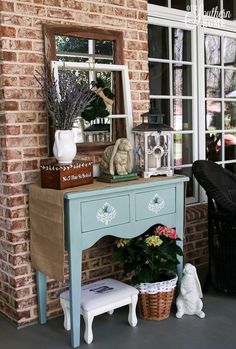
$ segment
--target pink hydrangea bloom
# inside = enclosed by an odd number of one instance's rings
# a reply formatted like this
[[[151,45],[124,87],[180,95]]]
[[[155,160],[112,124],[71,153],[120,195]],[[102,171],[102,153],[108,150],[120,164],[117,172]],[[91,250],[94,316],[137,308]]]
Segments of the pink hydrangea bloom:
[[[178,238],[176,230],[172,228],[164,226],[159,226],[155,228],[155,234],[159,235],[163,235],[171,239],[176,240]]]

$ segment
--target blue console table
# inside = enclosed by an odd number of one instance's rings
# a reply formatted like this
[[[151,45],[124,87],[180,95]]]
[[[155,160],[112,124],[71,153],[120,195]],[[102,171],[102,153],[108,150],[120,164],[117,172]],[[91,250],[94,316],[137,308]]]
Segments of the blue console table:
[[[184,176],[174,176],[172,177],[158,177],[147,179],[141,179],[133,181],[113,184],[95,182],[92,184],[75,188],[72,191],[62,192],[64,203],[64,212],[65,238],[68,244],[70,282],[71,322],[71,346],[75,348],[80,346],[80,306],[82,250],[89,248],[97,241],[105,235],[112,235],[117,237],[130,238],[140,235],[152,225],[159,223],[173,227],[175,227],[181,240],[180,244],[181,248],[183,244],[184,212],[184,183],[189,179]],[[39,307],[39,319],[41,324],[46,323],[46,272],[39,271],[40,267],[36,273],[37,279],[37,287]],[[39,187],[38,197],[40,201],[41,193],[46,191],[50,194],[52,189],[43,189]],[[178,272],[181,276],[182,266],[182,259],[180,259]],[[35,224],[32,220],[31,225]]]

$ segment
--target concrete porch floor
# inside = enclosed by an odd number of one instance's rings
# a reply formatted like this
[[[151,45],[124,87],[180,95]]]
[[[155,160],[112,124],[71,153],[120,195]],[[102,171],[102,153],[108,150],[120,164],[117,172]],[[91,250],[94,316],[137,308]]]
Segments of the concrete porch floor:
[[[82,323],[81,349],[129,349],[133,348],[138,349],[168,348],[185,349],[236,349],[236,295],[231,295],[211,290],[203,297],[204,309],[206,315],[206,319],[199,319],[198,317],[185,315],[182,319],[175,318],[175,306],[169,319],[160,321],[147,321],[139,319],[137,327],[133,328],[128,325],[127,320],[128,309],[126,307],[116,310],[112,316],[106,314],[95,317],[93,325],[94,339],[93,344],[87,345],[83,340],[83,320]],[[65,331],[63,327],[63,318],[61,317],[49,320],[47,324],[42,326],[37,324],[17,330],[9,321],[0,316],[0,347],[4,349],[26,349],[30,348],[37,349],[69,349],[70,337],[69,332]]]

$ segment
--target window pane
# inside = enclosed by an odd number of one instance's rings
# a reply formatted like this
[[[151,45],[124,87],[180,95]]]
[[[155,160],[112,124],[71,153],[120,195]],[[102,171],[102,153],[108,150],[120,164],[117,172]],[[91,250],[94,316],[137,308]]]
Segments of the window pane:
[[[236,97],[236,71],[228,69],[224,71],[224,89],[225,97],[233,98]]]
[[[175,134],[174,137],[174,166],[180,166],[184,164],[190,164],[194,161],[192,156],[193,152],[192,145],[192,134]]]
[[[88,53],[88,41],[87,39],[83,39],[76,37],[72,37],[57,35],[55,39],[56,39],[56,51],[59,52],[69,52],[84,53]]]
[[[206,11],[210,11],[214,8],[218,7],[218,11],[221,7],[220,6],[220,0],[204,0],[204,10]]]
[[[173,94],[177,96],[191,96],[192,94],[192,75],[191,70],[192,72],[192,67],[188,65],[178,64],[173,64]]]
[[[225,153],[225,160],[231,160],[236,159],[236,133],[227,133],[224,135]]]
[[[206,97],[221,97],[221,70],[216,68],[208,68],[207,67],[205,76],[206,92]]]
[[[174,172],[175,174],[184,175],[189,177],[189,182],[187,182],[187,194],[186,192],[187,197],[190,197],[195,196],[193,183],[193,179],[192,168],[186,167],[188,168],[178,168],[174,170]]]
[[[174,8],[186,11],[190,11],[190,6],[191,0],[172,0],[171,3],[171,7]],[[148,0],[148,3],[151,4],[162,6],[168,7],[168,0]]]
[[[169,64],[163,63],[149,62],[149,71],[150,79],[149,77],[150,93],[153,95],[169,95],[170,93],[169,80]]]
[[[223,3],[223,8],[225,9],[226,15],[228,20],[236,20],[236,5],[235,0],[224,0]],[[226,12],[229,11],[228,13]]]
[[[222,148],[221,150],[222,135],[218,133],[219,134],[206,134],[206,158],[207,160],[216,161],[221,161],[222,159]]]
[[[168,7],[168,0],[148,0],[148,3],[156,5]]]
[[[227,66],[235,66],[236,60],[236,39],[225,37],[224,40],[224,65]]]
[[[172,0],[171,3],[171,7],[174,8],[186,11],[186,10],[189,11],[190,9],[190,4],[191,0]]]
[[[162,114],[164,115],[163,120],[164,123],[170,126],[170,103],[169,99],[151,99],[150,102],[150,106],[152,110],[156,110],[158,114]]]
[[[68,80],[71,79],[72,76],[73,80],[75,75],[76,77],[76,81],[84,87],[89,88],[89,73],[85,71],[71,70],[67,70],[64,72],[61,71],[63,70],[59,70],[58,72],[59,76],[59,80],[62,75],[67,77]]]
[[[168,27],[164,27],[155,25],[149,25],[148,28],[148,42],[149,58],[159,58],[168,59],[169,57],[169,46],[168,44],[169,40]]]
[[[113,60],[109,59],[105,59],[105,58],[102,59],[98,58],[100,59],[95,58],[95,63],[104,64],[113,64]]]
[[[219,36],[205,35],[205,64],[214,65],[220,65],[221,63],[221,39]]]
[[[229,129],[236,128],[236,102],[225,102],[224,119],[224,125],[225,129]]]
[[[177,28],[173,28],[172,31],[172,42],[173,58],[174,60],[183,61],[191,61],[191,33],[188,31],[181,29]]]
[[[73,55],[66,55],[66,56],[62,54],[63,55],[59,55],[59,53],[56,58],[58,60],[56,61],[68,62],[66,61],[71,62],[87,62],[88,60],[88,58],[86,57],[80,57]]]
[[[174,99],[173,102],[173,114],[174,120],[173,124],[174,130],[188,130],[192,129],[192,101],[190,100],[178,99]]]
[[[112,41],[96,40],[95,43],[95,54],[106,55],[108,55],[112,56],[113,52],[113,43]]]
[[[217,130],[218,129],[222,129],[222,115],[221,110],[222,110],[221,106],[221,102],[212,101],[208,101],[207,103],[206,101],[206,130],[211,131]]]

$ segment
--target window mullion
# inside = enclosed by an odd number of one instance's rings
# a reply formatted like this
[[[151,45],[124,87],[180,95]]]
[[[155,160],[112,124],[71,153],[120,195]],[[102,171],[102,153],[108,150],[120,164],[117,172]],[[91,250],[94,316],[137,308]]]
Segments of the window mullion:
[[[95,64],[95,41],[93,40],[88,40],[88,48],[89,60],[88,58],[89,63],[94,64]],[[89,83],[94,80],[96,80],[95,70],[91,69],[89,71]]]
[[[173,127],[173,65],[172,61],[173,57],[172,46],[172,27],[169,27],[169,67],[170,85],[169,84],[170,92],[170,126]]]

